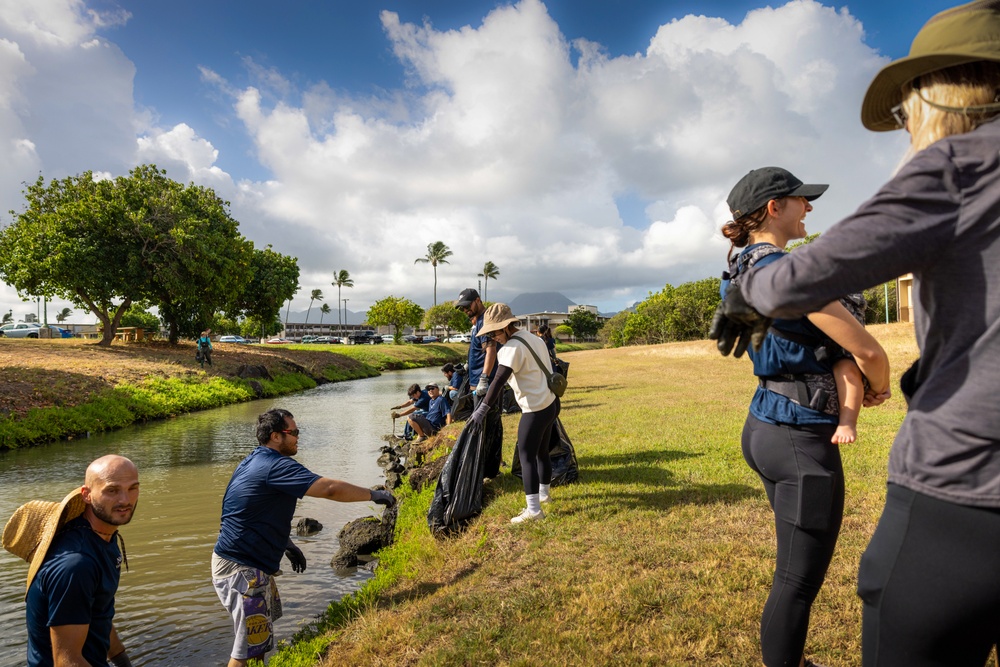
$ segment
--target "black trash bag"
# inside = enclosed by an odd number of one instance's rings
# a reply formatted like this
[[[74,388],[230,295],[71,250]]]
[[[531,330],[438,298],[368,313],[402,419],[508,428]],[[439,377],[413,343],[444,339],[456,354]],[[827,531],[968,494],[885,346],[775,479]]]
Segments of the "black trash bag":
[[[468,374],[463,374],[462,380],[458,389],[458,393],[456,397],[452,402],[450,414],[453,422],[464,421],[468,419],[474,408],[474,393],[470,392],[469,387]]]
[[[561,374],[568,379],[568,370],[570,363],[559,358],[555,358],[553,362],[553,369]]]
[[[470,519],[481,513],[483,504],[483,486],[485,459],[484,432],[480,426],[470,425],[463,429],[445,463],[439,476],[434,496],[429,509],[427,520],[431,533],[443,534],[460,529]]]
[[[578,466],[574,448],[559,418],[557,418],[552,428],[550,438],[549,451],[552,468],[551,486],[558,486],[568,484],[578,480]],[[511,473],[519,478],[522,478],[520,459],[516,454],[512,463]]]
[[[499,475],[502,462],[503,433],[502,410],[499,400],[487,413],[483,424],[485,460],[484,477],[492,479]]]
[[[521,407],[518,404],[513,390],[509,385],[505,385],[502,395],[502,413],[505,414],[522,413]]]

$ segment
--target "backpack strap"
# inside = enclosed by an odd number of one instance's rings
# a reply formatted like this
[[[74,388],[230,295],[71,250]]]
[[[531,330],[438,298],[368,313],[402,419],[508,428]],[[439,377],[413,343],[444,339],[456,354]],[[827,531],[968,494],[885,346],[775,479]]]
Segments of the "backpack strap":
[[[547,383],[551,381],[552,374],[545,366],[540,358],[535,351],[531,348],[529,344],[513,336],[508,339],[508,342],[516,341],[522,344],[530,353],[534,358],[545,375]]]

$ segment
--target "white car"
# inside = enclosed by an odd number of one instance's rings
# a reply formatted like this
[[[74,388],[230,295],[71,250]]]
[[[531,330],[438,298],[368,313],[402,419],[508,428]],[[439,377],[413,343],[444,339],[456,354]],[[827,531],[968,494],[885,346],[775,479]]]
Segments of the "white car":
[[[249,342],[241,336],[235,335],[227,335],[221,336],[218,340],[218,342],[223,343],[232,343],[245,344]]]
[[[0,336],[11,338],[39,338],[39,332],[41,325],[34,323],[27,323],[21,322],[7,324],[0,327]]]
[[[453,343],[471,343],[471,334],[465,333],[467,334],[460,334],[454,335],[448,338],[446,342]]]

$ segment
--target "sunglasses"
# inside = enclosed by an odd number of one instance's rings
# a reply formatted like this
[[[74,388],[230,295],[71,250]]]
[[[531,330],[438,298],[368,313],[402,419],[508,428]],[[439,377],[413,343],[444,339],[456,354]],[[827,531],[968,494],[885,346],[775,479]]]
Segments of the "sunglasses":
[[[892,116],[900,129],[905,129],[908,118],[902,104],[897,104],[889,110]]]
[[[285,430],[281,430],[280,432],[286,434],[288,434],[295,437],[299,437],[300,429],[296,428],[296,429]]]
[[[502,332],[502,330],[496,330],[482,335],[488,339],[488,340],[493,341],[495,340],[496,336]]]

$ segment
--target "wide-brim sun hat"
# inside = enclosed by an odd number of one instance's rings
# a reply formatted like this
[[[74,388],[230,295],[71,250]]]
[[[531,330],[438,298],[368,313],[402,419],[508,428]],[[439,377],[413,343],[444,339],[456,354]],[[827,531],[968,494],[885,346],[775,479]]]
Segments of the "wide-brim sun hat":
[[[55,536],[65,523],[83,514],[86,508],[81,489],[77,488],[60,502],[38,501],[30,501],[17,508],[5,526],[2,536],[2,546],[8,551],[29,563],[26,586],[26,593],[45,558]]]
[[[943,11],[930,18],[914,38],[908,55],[887,65],[878,73],[869,86],[862,104],[861,121],[867,129],[875,131],[889,131],[901,128],[893,117],[892,109],[903,101],[902,86],[923,75],[954,66],[981,61],[1000,62],[1000,0],[979,0]]]
[[[488,333],[506,328],[510,324],[520,322],[519,318],[515,317],[507,304],[501,303],[495,303],[485,310],[483,317],[484,323],[477,335],[484,335]]]

